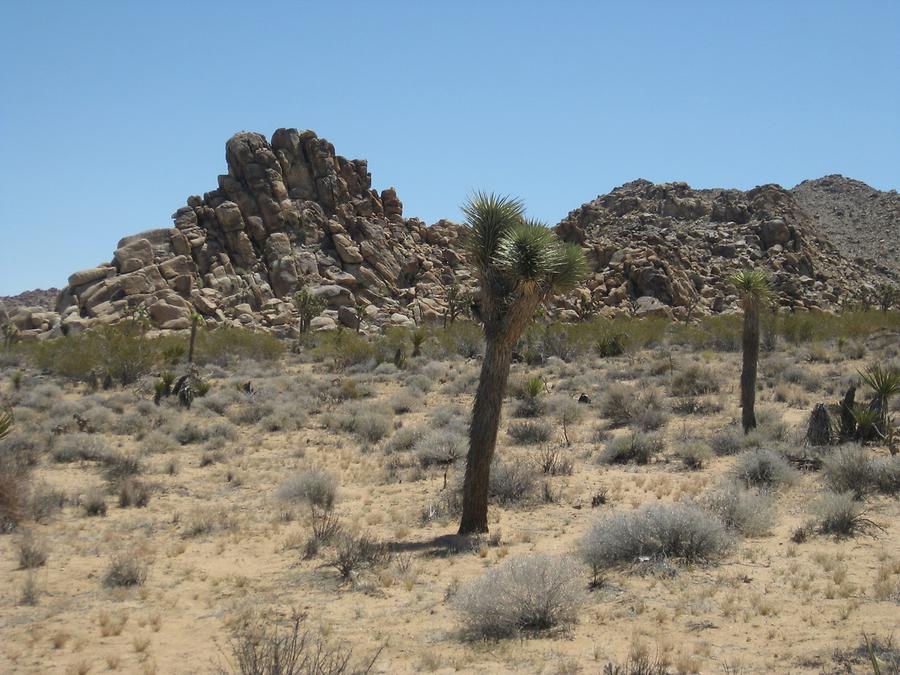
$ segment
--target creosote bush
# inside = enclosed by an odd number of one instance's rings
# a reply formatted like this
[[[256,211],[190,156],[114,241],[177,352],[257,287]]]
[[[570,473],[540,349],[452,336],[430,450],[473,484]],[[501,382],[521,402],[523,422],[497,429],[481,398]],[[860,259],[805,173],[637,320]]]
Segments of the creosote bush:
[[[594,524],[580,543],[580,553],[583,560],[593,569],[596,577],[601,569],[615,565],[632,563],[643,557],[654,559],[674,558],[690,563],[718,559],[729,549],[733,541],[721,520],[701,507],[685,503],[670,504],[650,504],[630,512],[613,514]]]
[[[542,554],[515,557],[490,570],[482,576],[462,586],[455,595],[453,602],[461,617],[465,633],[472,638],[499,638],[513,636],[521,632],[541,631],[569,626],[576,621],[578,611],[584,600],[584,580],[578,563],[570,557],[558,558]]]

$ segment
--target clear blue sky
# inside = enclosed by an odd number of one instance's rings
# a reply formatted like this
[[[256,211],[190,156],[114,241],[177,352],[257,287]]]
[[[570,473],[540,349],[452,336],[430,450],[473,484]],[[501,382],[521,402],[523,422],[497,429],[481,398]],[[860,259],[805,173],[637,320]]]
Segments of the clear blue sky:
[[[332,141],[340,155],[368,159],[375,187],[396,186],[408,216],[460,219],[458,205],[474,187],[523,196],[532,214],[552,224],[583,203],[637,176],[657,181],[684,180],[698,187],[748,187],[772,181],[787,186],[829,173],[844,173],[882,189],[900,188],[900,1],[535,2],[166,2],[2,0],[0,16],[0,295],[65,283],[68,273],[109,259],[120,236],[170,224],[170,216],[188,196],[212,189],[225,169],[224,143],[233,132],[250,129],[270,135],[278,127],[310,128]]]

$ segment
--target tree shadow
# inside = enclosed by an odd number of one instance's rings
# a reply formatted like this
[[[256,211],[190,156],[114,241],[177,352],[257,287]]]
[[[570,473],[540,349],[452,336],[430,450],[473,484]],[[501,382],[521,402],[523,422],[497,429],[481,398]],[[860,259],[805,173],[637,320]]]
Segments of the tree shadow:
[[[388,549],[393,553],[412,552],[420,552],[432,557],[445,557],[477,551],[484,542],[483,537],[479,535],[446,534],[429,539],[417,541],[402,541],[386,542]]]

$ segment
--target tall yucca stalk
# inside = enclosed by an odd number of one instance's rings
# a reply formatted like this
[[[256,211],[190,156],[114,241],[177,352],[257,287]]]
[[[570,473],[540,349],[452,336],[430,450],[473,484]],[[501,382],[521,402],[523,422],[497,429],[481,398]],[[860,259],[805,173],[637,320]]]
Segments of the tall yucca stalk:
[[[564,243],[550,230],[540,223],[524,219],[524,205],[519,199],[477,192],[462,207],[468,226],[468,257],[480,284],[475,301],[485,338],[485,354],[473,407],[464,486],[460,534],[487,532],[487,508],[490,467],[494,452],[513,348],[537,309],[552,293],[565,291],[574,287],[586,271],[586,262],[580,247]]]
[[[743,356],[740,383],[741,388],[740,399],[742,411],[742,424],[745,434],[757,426],[755,414],[755,397],[760,337],[760,313],[771,292],[771,286],[767,275],[761,271],[747,269],[732,275],[728,280],[736,288],[740,297],[743,311],[743,332],[742,336]]]

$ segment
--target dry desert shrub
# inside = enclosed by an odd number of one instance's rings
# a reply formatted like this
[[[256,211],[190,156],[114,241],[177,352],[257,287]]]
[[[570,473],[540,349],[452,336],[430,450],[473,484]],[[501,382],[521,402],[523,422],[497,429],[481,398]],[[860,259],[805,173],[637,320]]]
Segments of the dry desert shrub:
[[[859,445],[849,445],[836,449],[823,459],[823,475],[828,486],[835,492],[851,492],[857,499],[861,499],[867,495],[879,492],[890,495],[896,495],[900,490],[900,456],[885,458],[876,457]]]
[[[815,512],[819,531],[824,534],[831,534],[841,537],[847,537],[868,533],[882,529],[866,516],[868,512],[864,505],[855,499],[852,493],[829,493],[822,497],[815,507]]]
[[[19,568],[28,570],[37,568],[45,565],[48,557],[48,550],[46,544],[42,541],[38,539],[30,531],[23,534],[18,546],[18,552]]]
[[[328,472],[320,470],[307,470],[287,480],[279,487],[276,495],[278,499],[297,504],[304,504],[325,510],[332,510],[336,499],[338,490],[338,480],[336,476]]]
[[[670,390],[672,396],[682,397],[697,396],[718,392],[721,386],[719,376],[711,367],[699,364],[691,364],[679,370],[673,375]]]
[[[54,460],[61,463],[65,463],[81,461],[103,461],[110,453],[110,449],[103,439],[93,434],[79,432],[71,434],[67,434],[57,441],[51,453]]]
[[[19,472],[3,471],[0,475],[0,534],[15,530],[26,515],[28,507],[30,488],[27,476]]]
[[[732,545],[733,539],[728,533],[723,522],[719,518],[698,506],[686,503],[666,504],[651,504],[630,512],[613,514],[594,524],[581,541],[580,546],[581,558],[594,570],[595,578],[603,568],[635,562],[640,558],[661,559],[675,558],[689,563],[716,559],[722,556]]]
[[[513,439],[516,443],[526,445],[533,445],[541,443],[545,443],[549,441],[553,432],[552,426],[542,420],[534,420],[515,423],[509,426],[507,432]]]
[[[138,586],[143,585],[147,577],[147,566],[137,559],[137,553],[121,553],[114,557],[103,577],[104,586],[112,588]]]
[[[371,659],[357,663],[352,663],[352,650],[344,645],[331,645],[324,637],[314,634],[304,626],[305,616],[295,612],[289,624],[283,630],[278,624],[257,619],[241,626],[232,640],[233,661],[222,672],[238,675],[364,675],[371,672],[380,650]]]
[[[584,580],[579,564],[573,558],[534,554],[510,559],[460,588],[454,598],[454,604],[461,616],[465,633],[472,638],[495,637],[509,637],[521,632],[540,631],[569,626],[576,621],[578,611],[584,599]]]
[[[706,502],[707,508],[713,513],[728,527],[737,531],[746,536],[753,537],[765,535],[770,531],[774,518],[774,497],[766,491],[749,490],[735,484],[730,484],[709,496]]]
[[[418,438],[414,443],[413,450],[420,463],[424,467],[435,465],[449,465],[466,456],[468,449],[468,438],[463,434],[451,429],[436,429]]]
[[[757,487],[772,488],[796,482],[797,474],[784,457],[774,451],[765,449],[757,449],[747,451],[738,457],[732,472],[733,478],[748,487]]]
[[[614,438],[608,443],[600,454],[597,461],[602,464],[620,464],[633,463],[641,465],[646,465],[658,454],[664,451],[665,445],[661,436],[655,433],[636,432]]]

